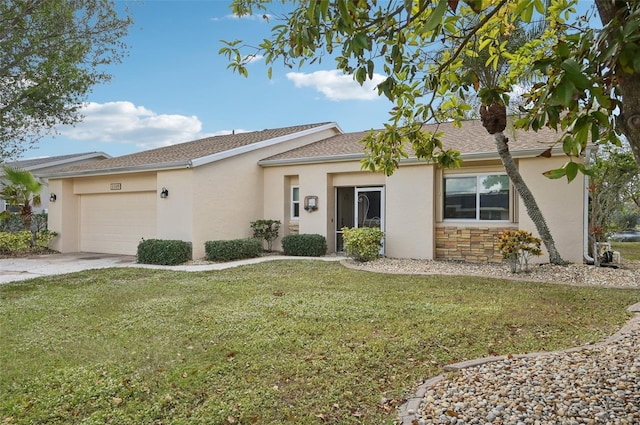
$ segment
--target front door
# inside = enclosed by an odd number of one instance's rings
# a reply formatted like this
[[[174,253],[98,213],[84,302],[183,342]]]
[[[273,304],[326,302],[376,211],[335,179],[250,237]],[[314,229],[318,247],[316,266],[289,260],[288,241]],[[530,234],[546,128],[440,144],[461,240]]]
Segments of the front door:
[[[336,192],[336,251],[339,252],[343,251],[342,227],[346,227],[377,227],[384,231],[384,187],[337,187]],[[383,254],[384,247],[381,252]]]

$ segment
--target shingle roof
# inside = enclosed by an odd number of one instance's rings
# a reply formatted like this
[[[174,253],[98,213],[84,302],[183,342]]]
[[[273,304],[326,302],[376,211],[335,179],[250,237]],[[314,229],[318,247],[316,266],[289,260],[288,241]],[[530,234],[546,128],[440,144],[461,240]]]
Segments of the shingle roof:
[[[110,156],[102,152],[85,152],[81,153],[46,157],[20,160],[3,163],[3,164],[13,168],[16,168],[29,170],[47,167],[53,165],[62,165],[66,163],[85,158],[97,157],[101,156],[107,158]]]
[[[59,171],[63,173],[123,169],[127,169],[148,166],[160,166],[178,163],[183,163],[256,143],[294,134],[326,125],[331,124],[330,122],[319,123],[249,132],[215,136],[127,155],[111,158],[96,162],[69,167]]]
[[[265,164],[270,162],[304,160],[309,160],[315,158],[329,160],[333,157],[364,155],[364,147],[361,141],[370,131],[342,134],[295,149],[263,159],[260,163]],[[489,153],[497,153],[494,136],[488,134],[479,120],[463,121],[462,127],[455,127],[453,123],[431,124],[425,126],[426,131],[440,131],[444,133],[441,139],[445,149],[449,148],[457,150],[464,154]],[[509,139],[509,144],[511,152],[534,149],[545,149],[557,139],[558,133],[550,129],[545,128],[538,132],[518,130],[518,131],[507,129],[505,133]]]

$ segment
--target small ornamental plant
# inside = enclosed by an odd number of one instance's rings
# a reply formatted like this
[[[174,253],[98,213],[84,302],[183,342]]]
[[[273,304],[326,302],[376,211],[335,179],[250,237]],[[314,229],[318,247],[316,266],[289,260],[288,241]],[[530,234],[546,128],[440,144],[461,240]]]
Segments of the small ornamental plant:
[[[532,255],[538,256],[542,255],[541,246],[541,239],[534,236],[529,231],[519,230],[506,230],[499,235],[498,248],[501,253],[503,258],[510,266],[512,273],[518,273],[524,271],[529,272],[529,257]]]
[[[377,259],[380,255],[380,251],[382,247],[382,242],[384,235],[380,228],[371,228],[367,227],[359,228],[349,228],[342,228],[344,244],[344,249],[345,253],[356,261],[361,262],[367,262]]]
[[[250,226],[253,231],[253,237],[257,239],[267,241],[267,251],[271,253],[272,249],[273,242],[278,236],[281,223],[279,220],[256,220],[258,221],[251,222]]]

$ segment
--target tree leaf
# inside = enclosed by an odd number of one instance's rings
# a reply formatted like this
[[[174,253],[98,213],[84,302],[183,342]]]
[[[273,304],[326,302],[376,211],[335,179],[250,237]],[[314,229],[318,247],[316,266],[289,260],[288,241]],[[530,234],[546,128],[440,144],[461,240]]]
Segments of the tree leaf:
[[[547,171],[543,173],[544,176],[551,179],[558,179],[564,177],[566,174],[566,170],[563,168],[559,168],[561,169],[556,169]]]
[[[448,4],[448,0],[439,0],[437,5],[431,14],[430,14],[422,28],[422,34],[428,33],[434,30],[437,26],[441,24],[442,19],[447,9]]]
[[[567,59],[562,62],[561,66],[565,71],[566,75],[570,78],[573,84],[579,89],[585,89],[590,86],[590,82],[588,78],[583,74],[580,66],[575,59]]]
[[[572,100],[575,91],[575,87],[571,81],[565,80],[559,83],[553,93],[551,98],[554,105],[569,106]]]
[[[566,174],[568,182],[570,182],[574,180],[578,173],[579,169],[579,167],[577,163],[573,162],[567,162],[564,167],[566,171]]]

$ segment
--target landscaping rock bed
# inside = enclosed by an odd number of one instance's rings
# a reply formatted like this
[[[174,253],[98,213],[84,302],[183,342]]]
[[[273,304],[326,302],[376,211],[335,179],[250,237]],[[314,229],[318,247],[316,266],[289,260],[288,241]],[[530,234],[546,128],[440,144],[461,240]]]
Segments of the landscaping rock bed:
[[[477,276],[512,279],[527,281],[536,281],[586,286],[625,287],[635,288],[640,286],[640,262],[628,261],[616,268],[610,267],[599,267],[583,264],[570,264],[566,266],[559,266],[547,264],[537,265],[530,265],[530,271],[513,275],[507,263],[474,263],[451,261],[436,261],[381,258],[374,261],[363,263],[356,262],[352,260],[345,260],[344,263],[351,268],[375,272],[407,274],[436,274]]]

